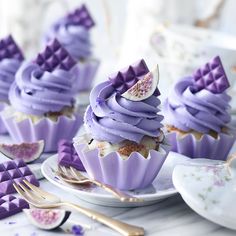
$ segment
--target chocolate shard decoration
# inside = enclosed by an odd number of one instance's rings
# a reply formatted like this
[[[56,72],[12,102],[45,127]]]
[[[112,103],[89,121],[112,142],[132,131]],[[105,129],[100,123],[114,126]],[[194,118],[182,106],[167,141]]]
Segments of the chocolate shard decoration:
[[[22,209],[29,208],[29,205],[24,199],[18,198],[12,195],[6,195],[2,193],[0,193],[0,220],[5,218],[16,214],[22,211]]]
[[[84,4],[82,6],[76,9],[72,12],[68,14],[65,18],[67,24],[70,25],[79,25],[85,27],[87,29],[88,29],[92,28],[95,24],[95,23],[88,10]]]
[[[24,60],[24,56],[23,56],[22,52],[16,43],[11,35],[10,35],[5,38],[0,40],[0,61],[6,58],[12,59],[16,59],[20,61],[22,61]]]
[[[73,167],[78,170],[83,171],[85,171],[85,169],[74,147],[72,141],[63,139],[63,140],[60,141],[58,145],[58,164],[62,166],[69,167]]]
[[[76,62],[68,52],[63,47],[56,38],[51,43],[47,45],[44,51],[38,54],[37,58],[33,61],[37,64],[45,71],[51,72],[55,70],[56,69],[61,69],[67,71],[68,71],[77,64],[76,63]]]
[[[109,79],[116,90],[120,92],[121,94],[128,90],[130,88],[146,75],[148,72],[149,74],[149,70],[144,60],[142,59],[125,68],[121,70],[110,76],[109,75]]]
[[[16,191],[13,186],[13,183],[23,182],[23,180],[27,180],[31,183],[37,186],[39,186],[39,182],[38,181],[27,165],[26,165],[24,161],[20,160],[13,160],[15,161],[10,161],[4,162],[0,164],[0,193],[7,194],[15,193]]]
[[[221,93],[227,89],[230,85],[224,70],[221,60],[219,56],[217,56],[203,66],[195,71],[193,74],[194,86],[194,92],[197,92],[203,90],[201,89],[205,89],[211,92],[216,94]]]

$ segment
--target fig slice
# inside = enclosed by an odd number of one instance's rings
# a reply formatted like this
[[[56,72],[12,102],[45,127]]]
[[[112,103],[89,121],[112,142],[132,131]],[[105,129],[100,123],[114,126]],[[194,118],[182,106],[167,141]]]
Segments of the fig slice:
[[[153,71],[148,73],[141,79],[135,84],[125,92],[121,95],[123,97],[129,100],[134,101],[140,101],[149,98],[154,92],[157,88],[157,87],[159,80],[159,70],[157,65],[157,68]]]
[[[23,210],[30,222],[35,226],[41,229],[47,230],[51,230],[55,229],[59,227],[65,223],[69,217],[71,213],[72,212],[61,209],[44,209],[36,208],[33,208],[29,209],[25,209]]]
[[[40,141],[29,143],[13,144],[0,144],[0,152],[6,156],[7,157],[14,160],[15,159],[22,159],[25,163],[29,163],[32,162],[40,157],[43,152],[44,148],[44,140],[38,140]]]

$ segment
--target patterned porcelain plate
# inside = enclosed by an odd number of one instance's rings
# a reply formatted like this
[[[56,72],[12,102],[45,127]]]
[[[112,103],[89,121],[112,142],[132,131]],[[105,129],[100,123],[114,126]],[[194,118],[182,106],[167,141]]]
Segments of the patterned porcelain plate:
[[[179,154],[171,152],[168,156],[159,174],[154,181],[152,185],[147,188],[139,190],[130,191],[129,193],[144,200],[143,202],[133,203],[127,203],[121,202],[111,195],[100,188],[92,186],[93,187],[88,187],[75,185],[73,186],[62,181],[58,179],[55,175],[55,170],[57,167],[57,155],[54,155],[48,158],[43,164],[41,169],[44,176],[52,183],[68,192],[70,192],[82,199],[91,203],[107,206],[118,207],[133,207],[149,205],[157,202],[173,195],[177,193],[177,192],[173,186],[172,179],[172,174],[175,164],[180,162],[181,163],[185,162],[188,158]]]
[[[213,222],[231,229],[236,230],[236,206],[235,202],[236,196],[236,161],[235,159],[230,162],[211,161],[207,161],[203,159],[199,159],[191,163],[192,162],[188,162],[188,165],[180,165],[175,168],[173,174],[173,181],[174,185],[185,201],[192,209],[200,215]]]

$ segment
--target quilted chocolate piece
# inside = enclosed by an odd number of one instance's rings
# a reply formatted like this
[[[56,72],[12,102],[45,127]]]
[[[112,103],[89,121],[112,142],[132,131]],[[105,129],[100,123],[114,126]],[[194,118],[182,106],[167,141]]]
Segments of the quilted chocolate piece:
[[[78,170],[83,171],[85,171],[84,167],[73,145],[72,141],[66,140],[65,141],[64,139],[60,141],[58,145],[58,164],[67,167],[73,167]]]
[[[80,25],[88,29],[92,28],[95,24],[95,23],[90,14],[88,10],[84,4],[82,6],[76,9],[71,13],[68,14],[65,19],[66,19],[67,24],[72,25]]]
[[[116,90],[120,92],[121,94],[128,90],[130,88],[135,84],[136,84],[138,80],[144,77],[149,71],[149,70],[144,60],[142,59],[135,63],[125,68],[110,76],[109,78]]]
[[[197,92],[203,89],[207,89],[213,93],[221,93],[225,90],[230,86],[222,64],[221,60],[219,56],[217,56],[207,63],[202,67],[196,70],[193,75],[194,83],[194,91]]]
[[[33,184],[37,186],[39,186],[39,182],[29,168],[25,163],[23,160],[14,160],[12,161],[8,161],[0,164],[0,193],[7,194],[15,193],[16,191],[13,186],[13,183],[22,183],[24,179],[25,180],[26,180]]]
[[[6,58],[14,59],[18,59],[20,61],[24,60],[24,58],[22,52],[18,46],[15,42],[11,35],[9,35],[9,36],[5,38],[0,40],[0,61]]]
[[[0,219],[2,219],[13,215],[22,211],[22,209],[29,208],[29,206],[27,202],[24,199],[18,198],[12,195],[5,195],[0,193]]]
[[[46,46],[45,50],[41,53],[39,53],[35,61],[41,68],[45,71],[51,72],[58,68],[63,70],[68,71],[76,64],[76,62],[66,50],[59,42],[58,40],[54,39],[51,43]]]

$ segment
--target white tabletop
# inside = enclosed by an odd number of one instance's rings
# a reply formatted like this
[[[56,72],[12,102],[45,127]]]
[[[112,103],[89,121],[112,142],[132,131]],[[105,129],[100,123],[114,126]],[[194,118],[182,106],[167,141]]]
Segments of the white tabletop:
[[[40,181],[40,183],[42,188],[56,194],[62,198],[92,209],[99,211],[122,221],[144,227],[147,235],[170,236],[168,235],[195,236],[203,235],[205,236],[209,235],[220,236],[232,236],[236,235],[236,232],[219,226],[206,220],[194,212],[185,204],[180,195],[176,195],[157,204],[144,207],[134,208],[120,208],[102,207],[85,202],[75,197],[56,187],[44,179]],[[38,229],[31,225],[24,214],[24,213],[17,214],[17,215],[0,220],[0,236],[40,236],[63,235],[70,235],[62,231],[43,231]],[[64,226],[75,223],[90,227],[92,228],[85,231],[85,235],[94,235],[98,236],[115,235],[120,235],[100,224],[99,224],[76,212],[72,212],[69,222]],[[6,141],[10,143],[10,139],[6,136],[0,136],[0,142]]]

